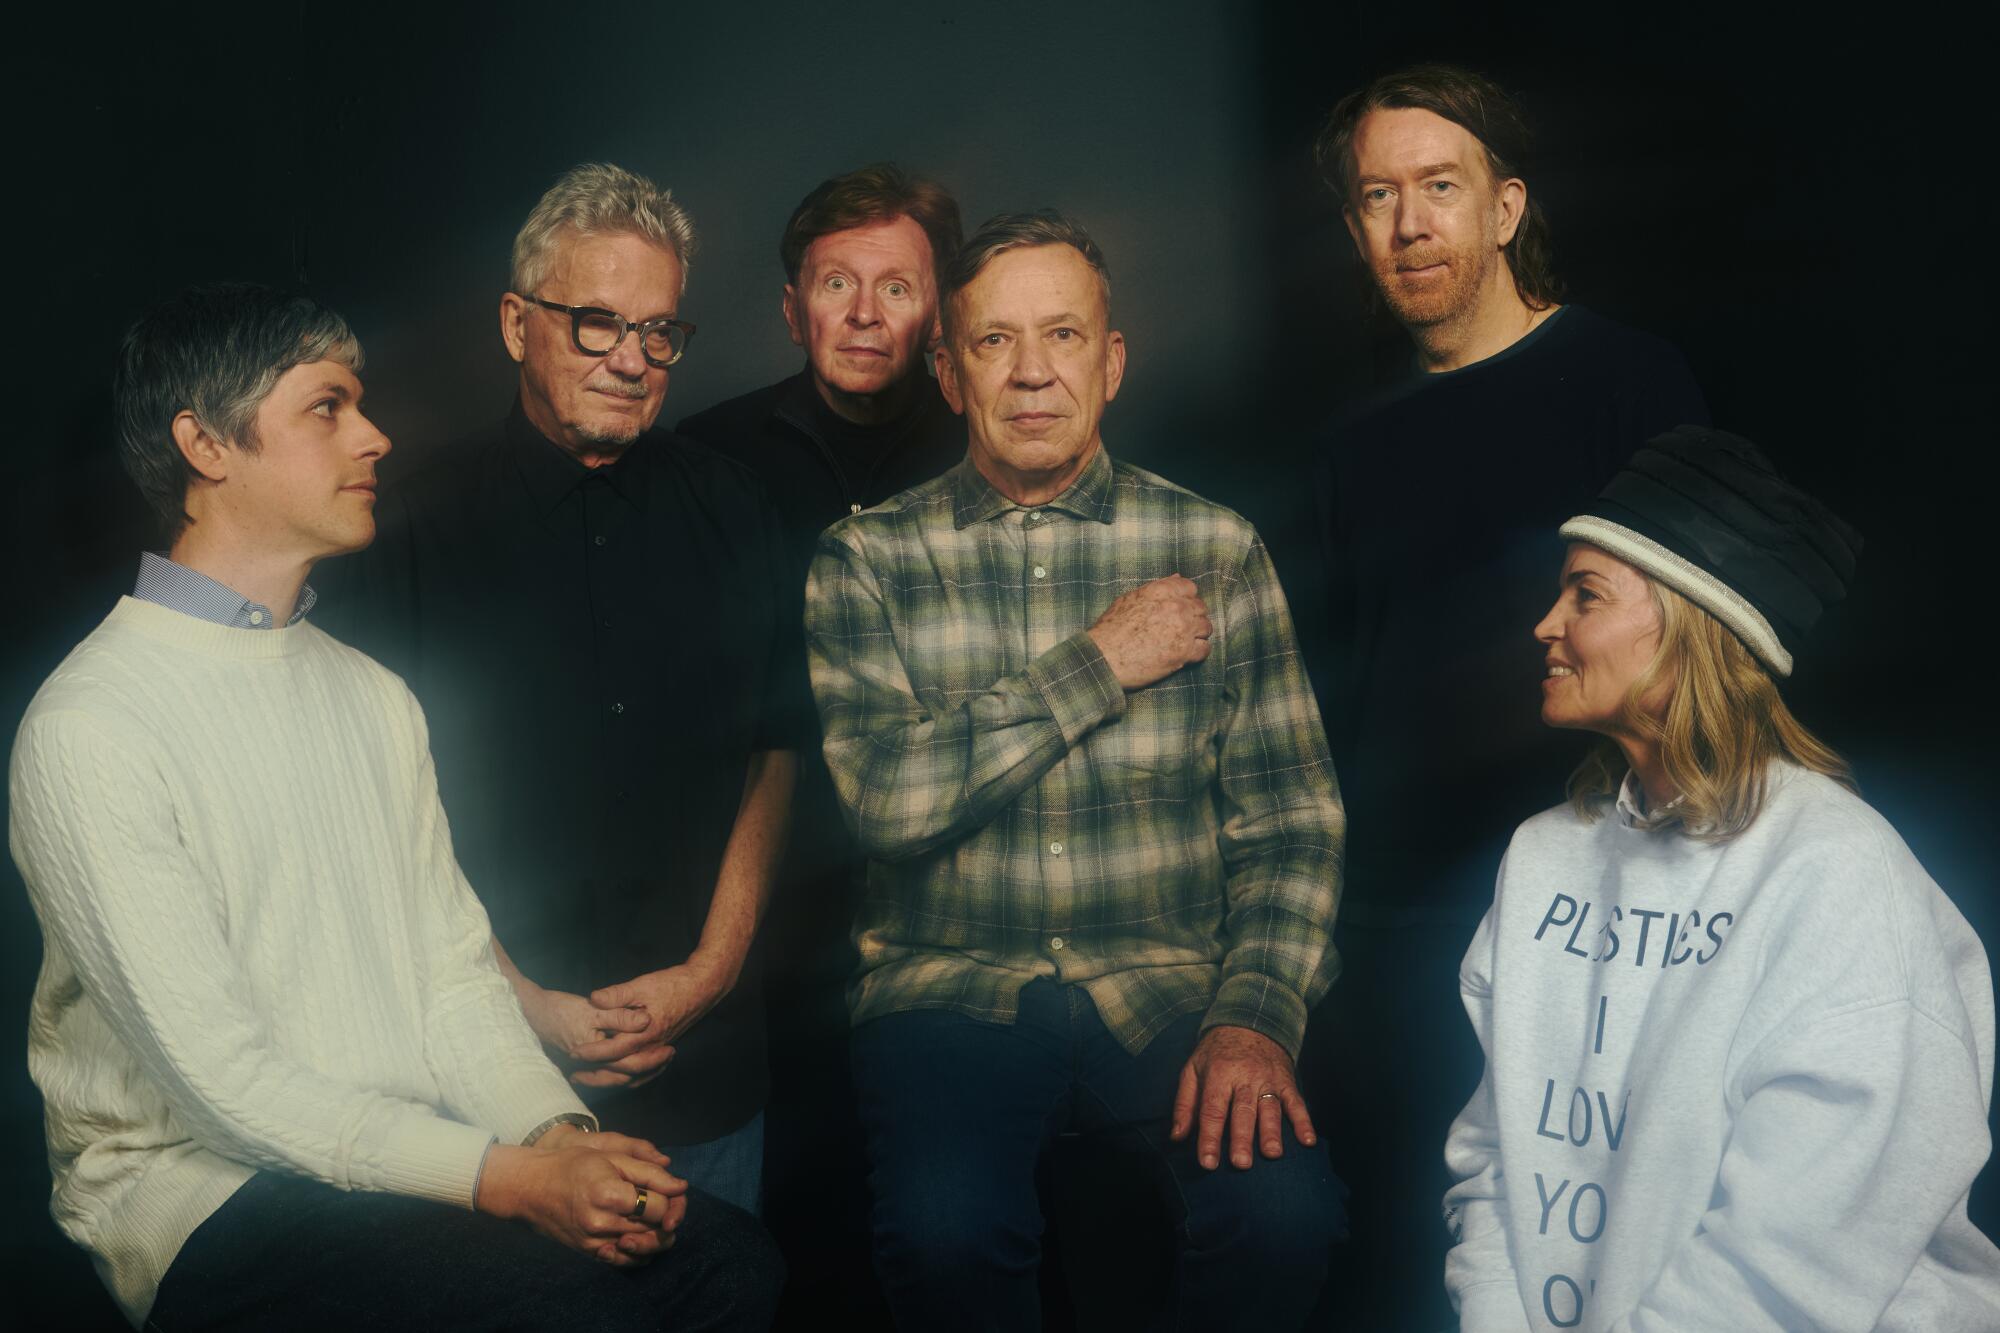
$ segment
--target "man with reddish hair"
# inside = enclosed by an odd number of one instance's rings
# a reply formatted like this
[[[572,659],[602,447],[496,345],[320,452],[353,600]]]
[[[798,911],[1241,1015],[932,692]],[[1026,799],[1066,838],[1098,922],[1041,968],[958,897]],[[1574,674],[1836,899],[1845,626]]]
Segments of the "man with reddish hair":
[[[1392,1279],[1366,1285],[1390,1294],[1433,1287],[1444,1240],[1426,1201],[1442,1170],[1437,1147],[1478,1066],[1454,1004],[1457,961],[1489,898],[1510,831],[1560,785],[1575,756],[1519,702],[1537,697],[1542,660],[1521,630],[1544,609],[1547,568],[1560,553],[1547,534],[1593,495],[1640,443],[1668,428],[1709,419],[1701,392],[1673,347],[1563,299],[1547,218],[1529,181],[1531,140],[1520,107],[1495,83],[1466,70],[1428,64],[1382,76],[1338,102],[1315,150],[1376,302],[1409,334],[1413,356],[1404,373],[1337,416],[1325,440],[1316,497],[1322,512],[1331,651],[1323,663],[1326,726],[1352,819],[1347,892],[1337,943],[1350,968],[1343,992],[1380,998],[1378,1022],[1322,1024],[1327,1041],[1307,1053],[1306,1083],[1351,1144],[1370,1144],[1367,1157],[1340,1164],[1355,1185],[1354,1270]],[[1388,1314],[1387,1308],[1353,1310],[1357,1323]],[[1409,1049],[1436,1056],[1412,1067]],[[1435,1251],[1408,1242],[1436,1235]]]

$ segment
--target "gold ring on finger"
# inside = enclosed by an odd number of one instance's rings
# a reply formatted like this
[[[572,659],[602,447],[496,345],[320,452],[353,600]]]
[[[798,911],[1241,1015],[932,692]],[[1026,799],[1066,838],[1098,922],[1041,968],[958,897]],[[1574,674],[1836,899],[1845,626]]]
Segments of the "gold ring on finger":
[[[643,1220],[644,1215],[649,1201],[648,1191],[642,1187],[636,1187],[636,1203],[627,1216],[633,1220]]]
[[[1258,1100],[1273,1099],[1279,1099],[1279,1094],[1275,1092],[1266,1092],[1259,1094]]]

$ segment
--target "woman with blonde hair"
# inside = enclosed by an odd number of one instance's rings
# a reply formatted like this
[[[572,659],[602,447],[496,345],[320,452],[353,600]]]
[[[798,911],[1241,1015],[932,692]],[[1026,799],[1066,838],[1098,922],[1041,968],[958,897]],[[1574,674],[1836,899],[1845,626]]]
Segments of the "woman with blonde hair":
[[[1445,1153],[1456,1179],[1444,1208],[1456,1240],[1444,1274],[1464,1330],[1770,1331],[2000,1330],[2000,1251],[1967,1219],[1967,1191],[1988,1154],[1995,998],[1983,946],[1892,828],[1858,796],[1845,763],[1791,715],[1776,686],[1821,609],[1844,596],[1860,543],[1849,527],[1780,476],[1748,441],[1686,426],[1642,447],[1590,508],[1561,527],[1570,542],[1554,607],[1534,631],[1546,652],[1542,720],[1602,738],[1571,781],[1571,801],[1521,825],[1501,867],[1494,902],[1462,962],[1460,988],[1488,1060],[1479,1088],[1453,1126]]]

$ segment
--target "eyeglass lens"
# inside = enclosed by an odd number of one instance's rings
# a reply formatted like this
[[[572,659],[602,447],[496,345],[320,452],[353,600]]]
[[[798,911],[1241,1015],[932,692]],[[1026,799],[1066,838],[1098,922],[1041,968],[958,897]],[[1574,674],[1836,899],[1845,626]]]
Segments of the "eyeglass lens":
[[[576,325],[578,341],[585,350],[594,353],[607,353],[614,349],[622,339],[628,326],[614,315],[584,313],[578,316]],[[642,349],[645,356],[657,361],[669,361],[680,355],[686,341],[684,331],[673,324],[660,324],[646,332]]]

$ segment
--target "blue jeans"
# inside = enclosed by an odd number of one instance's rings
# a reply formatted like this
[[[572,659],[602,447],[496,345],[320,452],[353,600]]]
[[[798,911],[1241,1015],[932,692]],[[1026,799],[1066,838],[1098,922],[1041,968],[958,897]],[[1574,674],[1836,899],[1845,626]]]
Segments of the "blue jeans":
[[[1133,1057],[1109,1034],[1084,990],[1038,979],[1023,989],[1015,1024],[986,1023],[948,1010],[918,1010],[888,1015],[857,1027],[852,1044],[859,1109],[870,1161],[876,1264],[899,1327],[909,1330],[1034,1329],[1041,1317],[1037,1281],[1043,1224],[1034,1181],[1036,1162],[1054,1134],[1071,1130],[1140,1162],[1168,1206],[1179,1254],[1165,1316],[1167,1328],[1283,1333],[1302,1325],[1324,1281],[1330,1245],[1345,1228],[1344,1187],[1332,1172],[1324,1145],[1302,1148],[1286,1129],[1285,1153],[1246,1170],[1201,1168],[1191,1139],[1175,1145],[1167,1137],[1178,1076],[1198,1037],[1199,1014],[1177,1021]]]
[[[168,1269],[145,1327],[149,1333],[215,1333],[279,1329],[292,1333],[349,1333],[357,1329],[624,1333],[766,1329],[774,1317],[783,1280],[783,1264],[763,1227],[740,1211],[693,1192],[675,1245],[646,1265],[617,1270],[516,1223],[415,1198],[345,1191],[311,1180],[268,1171],[255,1174],[190,1236]]]
[[[678,1145],[658,1144],[660,1151],[671,1158],[670,1170],[711,1195],[761,1218],[764,1133],[764,1114],[762,1110],[741,1128],[715,1139],[696,1144]]]

